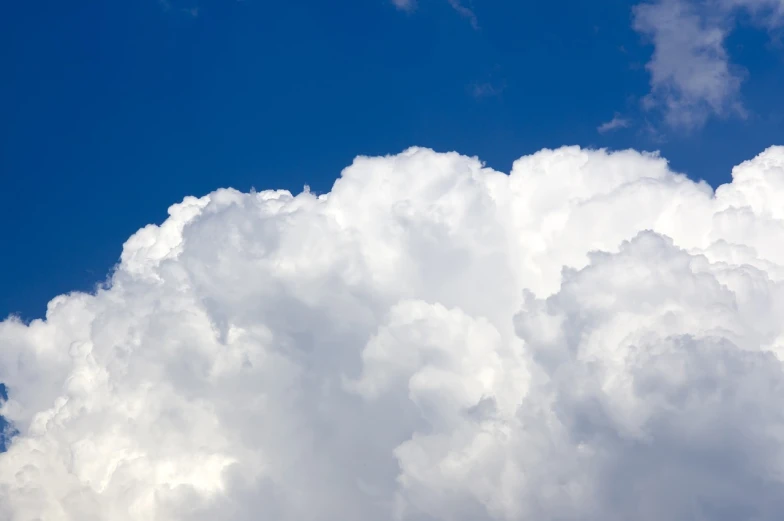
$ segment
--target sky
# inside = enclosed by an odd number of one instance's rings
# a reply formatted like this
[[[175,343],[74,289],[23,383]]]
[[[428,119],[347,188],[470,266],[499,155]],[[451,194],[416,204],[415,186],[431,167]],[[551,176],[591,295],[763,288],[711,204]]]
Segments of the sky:
[[[118,259],[123,241],[139,227],[164,220],[166,208],[187,195],[203,195],[219,187],[327,190],[356,155],[394,154],[414,145],[478,156],[492,168],[508,172],[514,159],[545,147],[572,145],[661,151],[675,170],[716,185],[728,181],[732,166],[758,153],[784,135],[784,107],[777,87],[784,83],[783,53],[771,12],[744,9],[720,22],[719,50],[704,45],[689,56],[689,44],[667,48],[666,15],[682,2],[662,1],[640,16],[635,2],[454,2],[434,0],[395,4],[385,0],[259,2],[255,0],[96,2],[10,3],[0,21],[0,134],[1,217],[7,224],[0,233],[0,316],[16,313],[27,319],[41,317],[51,296],[76,289],[87,290],[106,277]],[[696,26],[681,12],[682,36],[696,42],[710,15],[698,13]],[[672,70],[686,95],[667,99],[674,86],[666,79]],[[683,102],[682,108],[665,109],[670,102]],[[732,67],[723,76],[721,63]]]
[[[276,519],[282,521],[629,521],[778,521],[784,518],[784,157],[780,87],[784,82],[784,3],[780,0],[670,0],[539,3],[454,0],[299,2],[139,0],[124,2],[9,5],[0,21],[0,174],[3,180],[0,243],[0,521],[191,521]]]

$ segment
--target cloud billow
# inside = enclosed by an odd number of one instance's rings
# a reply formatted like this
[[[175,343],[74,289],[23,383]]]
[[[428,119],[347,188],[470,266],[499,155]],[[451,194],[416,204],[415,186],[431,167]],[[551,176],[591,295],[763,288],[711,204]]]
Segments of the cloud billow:
[[[773,147],[733,170],[733,182],[715,190],[673,172],[659,155],[565,147],[520,158],[509,176],[484,167],[477,159],[413,148],[394,156],[356,159],[327,194],[222,190],[172,206],[163,225],[145,227],[128,240],[109,284],[92,295],[75,292],[50,301],[46,319],[26,324],[11,317],[0,324],[0,380],[7,385],[9,398],[0,411],[19,431],[0,458],[0,519],[13,521],[278,519],[282,521],[378,520],[778,520],[784,513],[784,414],[777,402],[784,385],[784,208],[784,147]]]

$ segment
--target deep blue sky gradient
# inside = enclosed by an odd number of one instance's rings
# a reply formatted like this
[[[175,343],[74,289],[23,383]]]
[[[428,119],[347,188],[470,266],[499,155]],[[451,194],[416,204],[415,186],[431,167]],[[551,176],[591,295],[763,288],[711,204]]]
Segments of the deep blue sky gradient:
[[[557,2],[476,1],[474,7],[481,29],[476,31],[443,0],[422,0],[416,13],[400,13],[387,0],[243,0],[197,0],[165,6],[158,0],[56,1],[6,3],[0,27],[0,318],[15,312],[27,319],[43,316],[47,300],[68,290],[88,290],[104,278],[118,258],[124,241],[141,226],[165,219],[167,207],[188,195],[202,195],[220,187],[301,189],[305,184],[324,192],[355,155],[396,153],[413,144],[478,156],[496,169],[508,171],[514,158],[543,148],[571,144],[617,148],[660,149],[676,169],[718,185],[728,180],[731,166],[784,139],[783,53],[764,32],[743,26],[727,41],[732,60],[749,70],[742,96],[751,116],[746,120],[714,120],[694,134],[674,134],[660,127],[656,115],[641,113],[639,99],[649,90],[645,65],[652,50],[631,28],[631,2],[568,0]],[[618,111],[634,120],[633,127],[600,136],[595,128]],[[475,85],[492,85],[499,94],[475,98]],[[643,130],[646,119],[663,132],[663,141]],[[198,6],[197,17],[182,10]]]

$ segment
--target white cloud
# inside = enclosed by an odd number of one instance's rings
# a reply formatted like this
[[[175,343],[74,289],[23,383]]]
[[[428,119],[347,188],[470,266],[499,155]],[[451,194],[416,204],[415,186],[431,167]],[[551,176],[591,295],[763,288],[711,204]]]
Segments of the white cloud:
[[[742,113],[742,106],[739,100],[740,87],[743,76],[741,71],[730,66],[724,44],[729,29],[724,14],[709,16],[700,12],[697,5],[683,0],[662,0],[656,3],[639,5],[635,10],[635,29],[651,38],[654,45],[654,54],[647,66],[651,79],[652,92],[646,100],[648,106],[660,105],[664,110],[667,122],[672,126],[690,128],[701,126],[711,114],[726,115],[732,112]]]
[[[661,157],[629,151],[611,153],[569,147],[520,158],[509,176],[484,168],[476,159],[418,149],[383,158],[358,158],[328,194],[220,191],[173,206],[165,224],[144,228],[127,241],[110,286],[92,295],[75,293],[52,300],[45,320],[24,324],[12,318],[0,323],[0,380],[9,385],[9,400],[1,410],[20,432],[0,459],[0,520],[257,520],[524,520],[779,520],[784,512],[784,416],[778,403],[784,382],[784,148],[772,148],[733,170],[734,182],[715,191],[671,172]]]
[[[645,107],[662,109],[669,126],[689,129],[702,126],[710,116],[746,116],[740,94],[745,72],[743,68],[730,62],[725,46],[725,40],[734,27],[738,12],[745,11],[752,13],[760,25],[771,29],[783,22],[784,4],[781,0],[711,0],[705,3],[693,0],[657,0],[634,7],[634,29],[650,39],[654,47],[653,55],[647,66],[650,75],[651,93],[645,100]]]
[[[623,117],[616,113],[611,120],[603,123],[596,128],[599,133],[604,133],[623,128],[628,128],[631,124],[629,120]]]

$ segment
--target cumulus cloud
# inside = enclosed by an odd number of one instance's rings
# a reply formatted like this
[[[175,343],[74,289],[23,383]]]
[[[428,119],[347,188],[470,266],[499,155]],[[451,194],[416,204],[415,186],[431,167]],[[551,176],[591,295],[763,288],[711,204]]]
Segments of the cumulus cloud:
[[[690,0],[656,0],[634,7],[634,29],[649,38],[654,47],[653,55],[646,67],[650,74],[651,93],[645,100],[645,107],[662,109],[669,126],[687,129],[702,126],[710,116],[744,116],[745,112],[740,96],[741,85],[746,74],[741,66],[731,63],[725,47],[725,40],[732,30],[738,14],[742,12],[750,13],[760,26],[770,29],[780,26],[784,20],[784,3],[780,0],[712,0],[705,2]]]
[[[144,228],[128,239],[111,282],[94,294],[72,293],[51,300],[45,319],[25,324],[11,317],[0,324],[0,379],[9,389],[1,411],[18,432],[0,458],[0,519],[12,521],[303,520],[567,520],[612,521],[781,519],[784,509],[784,413],[778,403],[784,384],[784,147],[771,148],[733,170],[733,182],[714,190],[673,172],[659,155],[566,147],[520,158],[508,176],[484,167],[477,159],[413,148],[395,156],[356,159],[327,194],[222,190],[172,206],[164,224]]]

